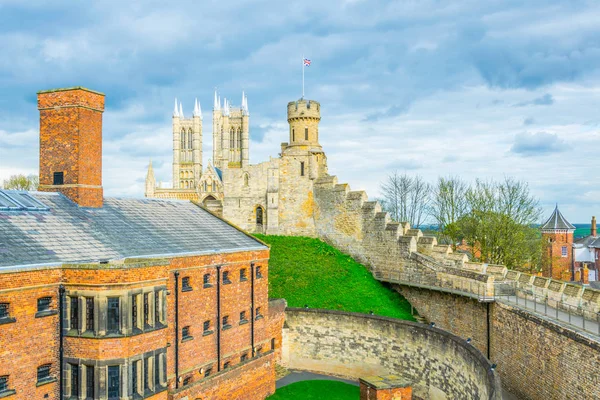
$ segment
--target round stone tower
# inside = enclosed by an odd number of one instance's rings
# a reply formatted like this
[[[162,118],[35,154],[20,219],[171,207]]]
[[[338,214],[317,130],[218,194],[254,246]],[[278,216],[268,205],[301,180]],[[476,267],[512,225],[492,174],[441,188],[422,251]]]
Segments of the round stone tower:
[[[300,100],[289,102],[287,108],[288,122],[290,127],[289,136],[289,146],[295,146],[302,145],[320,149],[318,134],[318,130],[319,122],[321,118],[320,113],[320,103],[313,100],[300,99]]]

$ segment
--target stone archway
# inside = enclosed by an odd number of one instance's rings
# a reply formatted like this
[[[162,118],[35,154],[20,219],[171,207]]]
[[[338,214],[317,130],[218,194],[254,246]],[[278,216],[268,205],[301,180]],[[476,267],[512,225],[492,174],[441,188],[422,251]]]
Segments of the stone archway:
[[[217,199],[213,196],[211,195],[207,195],[202,201],[202,205],[207,209],[215,214],[219,216],[222,216],[223,209],[223,205],[221,201]]]

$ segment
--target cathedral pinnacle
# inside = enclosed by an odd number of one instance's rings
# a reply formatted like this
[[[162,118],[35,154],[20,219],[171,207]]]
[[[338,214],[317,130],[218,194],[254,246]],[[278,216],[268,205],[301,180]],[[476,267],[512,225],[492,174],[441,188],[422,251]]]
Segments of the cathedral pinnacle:
[[[223,108],[223,115],[225,116],[229,116],[230,112],[230,106],[228,101],[225,97],[224,99]]]
[[[184,117],[183,111],[182,104],[183,103],[179,102],[179,117],[183,119]]]
[[[179,117],[178,109],[177,104],[177,98],[175,98],[175,105],[173,115],[173,117]]]
[[[217,91],[215,88],[214,97],[213,110],[219,110],[220,106],[220,100],[218,100],[217,95]]]
[[[193,115],[194,117],[198,117],[202,118],[201,107],[196,97],[195,102],[195,103]]]

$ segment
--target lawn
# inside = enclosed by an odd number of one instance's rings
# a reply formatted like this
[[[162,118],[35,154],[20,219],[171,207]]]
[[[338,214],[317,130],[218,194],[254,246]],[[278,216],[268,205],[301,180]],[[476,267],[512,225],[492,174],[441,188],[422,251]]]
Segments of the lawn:
[[[338,310],[365,313],[374,312],[374,314],[408,320],[414,320],[410,311],[410,304],[399,294],[380,282],[374,279],[368,269],[345,254],[317,239],[300,237],[255,235],[261,240],[269,244],[271,248],[269,267],[269,298],[286,298],[289,307],[305,307]]]
[[[347,383],[337,381],[319,380],[308,380],[294,383],[283,387],[277,390],[276,393],[268,397],[267,400],[358,400],[360,395],[359,387],[351,385]]]

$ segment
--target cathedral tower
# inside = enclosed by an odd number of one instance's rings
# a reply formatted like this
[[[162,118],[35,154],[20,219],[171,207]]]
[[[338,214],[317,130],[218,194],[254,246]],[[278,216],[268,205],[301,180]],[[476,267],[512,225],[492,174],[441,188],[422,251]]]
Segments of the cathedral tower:
[[[214,166],[222,170],[229,168],[244,168],[248,166],[249,158],[249,115],[247,96],[242,92],[242,101],[240,107],[235,107],[231,105],[228,99],[224,99],[222,106],[220,97],[215,90],[213,112],[213,158]]]
[[[202,172],[202,116],[200,103],[196,99],[192,118],[185,119],[181,102],[178,103],[176,98],[172,121],[173,133],[173,189],[195,189],[200,179]]]

